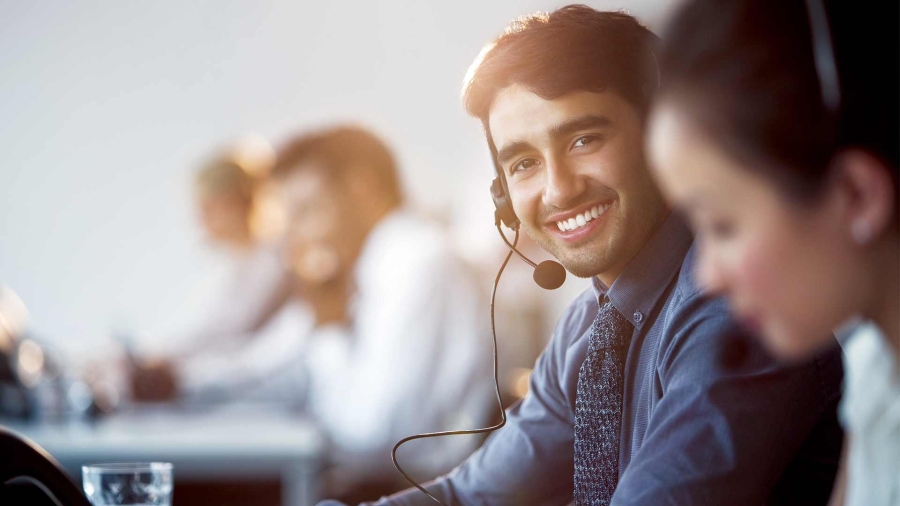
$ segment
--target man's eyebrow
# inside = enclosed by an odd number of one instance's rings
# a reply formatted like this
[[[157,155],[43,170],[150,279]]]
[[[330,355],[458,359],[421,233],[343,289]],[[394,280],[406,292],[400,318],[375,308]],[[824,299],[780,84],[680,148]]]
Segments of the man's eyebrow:
[[[555,139],[570,135],[578,131],[594,128],[607,128],[613,125],[612,120],[605,116],[591,115],[587,115],[572,119],[551,127],[549,131],[551,138]]]
[[[531,144],[524,141],[513,141],[498,151],[497,158],[501,164],[514,156],[518,153],[532,148]]]

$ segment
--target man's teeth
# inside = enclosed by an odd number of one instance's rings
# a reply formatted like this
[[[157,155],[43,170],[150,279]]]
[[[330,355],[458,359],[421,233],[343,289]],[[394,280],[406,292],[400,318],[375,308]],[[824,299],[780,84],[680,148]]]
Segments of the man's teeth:
[[[567,220],[557,221],[556,223],[560,231],[570,231],[584,226],[592,220],[597,218],[607,210],[611,204],[607,204],[605,205],[600,205],[592,208]]]

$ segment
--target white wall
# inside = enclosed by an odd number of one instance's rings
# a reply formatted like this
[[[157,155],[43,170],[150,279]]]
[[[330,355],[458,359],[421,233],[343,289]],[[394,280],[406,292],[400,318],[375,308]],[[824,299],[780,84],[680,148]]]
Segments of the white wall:
[[[356,119],[379,130],[398,152],[408,189],[417,203],[454,223],[476,253],[495,246],[487,191],[491,170],[478,125],[463,113],[458,97],[462,77],[477,52],[514,17],[538,9],[554,9],[564,3],[538,0],[503,0],[310,2],[290,1],[27,2],[2,1],[0,37],[0,281],[16,290],[31,310],[33,331],[73,354],[88,354],[107,344],[113,327],[148,330],[158,335],[184,326],[200,308],[218,271],[215,257],[202,247],[191,206],[190,179],[198,161],[225,142],[252,131],[277,140],[298,129],[343,119]],[[596,8],[625,9],[656,27],[673,0],[588,1]]]

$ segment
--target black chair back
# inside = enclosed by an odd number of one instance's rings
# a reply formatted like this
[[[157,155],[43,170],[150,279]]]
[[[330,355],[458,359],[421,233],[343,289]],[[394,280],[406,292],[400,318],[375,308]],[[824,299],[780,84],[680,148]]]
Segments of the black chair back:
[[[37,444],[10,430],[0,426],[0,488],[20,484],[32,484],[46,494],[49,501],[60,506],[91,506],[90,502],[53,457]]]

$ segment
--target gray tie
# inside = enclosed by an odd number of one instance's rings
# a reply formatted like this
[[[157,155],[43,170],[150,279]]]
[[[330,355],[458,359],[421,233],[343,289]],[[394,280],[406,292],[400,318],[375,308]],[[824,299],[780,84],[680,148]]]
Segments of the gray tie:
[[[576,505],[604,506],[609,505],[618,480],[619,439],[622,414],[625,359],[633,328],[630,322],[605,298],[591,329],[587,356],[580,369],[577,386],[575,417],[575,458],[574,497]]]

